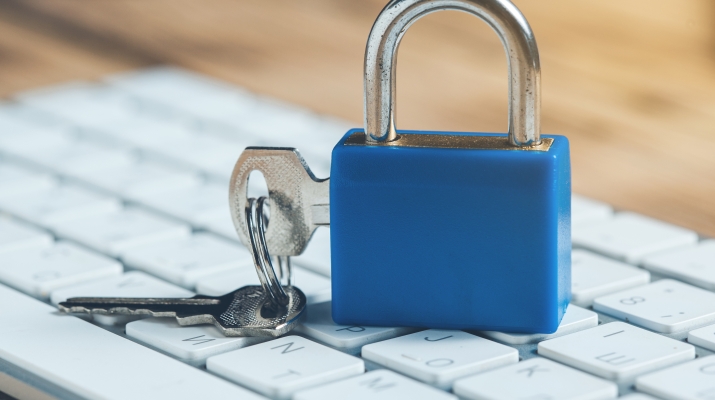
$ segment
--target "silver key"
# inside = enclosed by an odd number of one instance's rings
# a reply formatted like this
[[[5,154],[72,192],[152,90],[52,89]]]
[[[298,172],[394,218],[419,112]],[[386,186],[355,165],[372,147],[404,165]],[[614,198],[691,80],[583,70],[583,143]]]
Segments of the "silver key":
[[[64,312],[75,313],[87,313],[105,315],[149,315],[155,317],[175,317],[180,325],[214,324],[225,336],[259,336],[276,337],[286,333],[299,323],[303,316],[307,298],[300,289],[290,286],[282,287],[290,301],[285,307],[276,307],[268,293],[260,286],[246,286],[233,292],[218,297],[199,295],[189,298],[110,298],[94,297],[72,298],[59,304],[59,309]]]
[[[260,171],[265,178],[269,193],[270,205],[270,222],[265,233],[268,249],[273,256],[297,256],[303,252],[316,228],[330,223],[329,202],[329,179],[317,179],[297,150],[293,148],[261,147],[248,147],[243,152],[237,162],[230,181],[229,198],[232,219],[242,243],[250,249],[251,247],[245,211],[248,202],[247,191],[249,175],[253,171]]]

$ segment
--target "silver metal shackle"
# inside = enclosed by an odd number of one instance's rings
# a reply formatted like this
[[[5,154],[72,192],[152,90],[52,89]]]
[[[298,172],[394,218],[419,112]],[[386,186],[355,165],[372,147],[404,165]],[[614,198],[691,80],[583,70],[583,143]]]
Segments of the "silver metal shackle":
[[[396,85],[396,55],[402,37],[411,24],[429,13],[445,10],[455,10],[470,13],[480,18],[496,31],[507,53],[509,74],[509,94],[508,131],[510,144],[517,146],[532,146],[540,143],[540,65],[538,51],[533,33],[526,19],[514,4],[507,0],[392,0],[386,5],[377,18],[370,32],[366,48],[364,70],[364,111],[366,140],[371,143],[397,140],[395,117]]]

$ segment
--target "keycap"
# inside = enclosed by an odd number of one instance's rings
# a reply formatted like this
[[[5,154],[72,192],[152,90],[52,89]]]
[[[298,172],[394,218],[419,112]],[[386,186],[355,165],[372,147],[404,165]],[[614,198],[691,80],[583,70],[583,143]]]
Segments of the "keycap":
[[[594,327],[598,325],[598,315],[593,312],[571,304],[567,308],[566,312],[556,332],[549,334],[531,334],[509,333],[493,331],[486,331],[482,332],[485,336],[506,344],[514,345],[518,345],[530,343],[535,343],[576,332],[585,329]]]
[[[215,296],[221,295],[241,286],[260,284],[255,268],[251,261],[244,264],[244,268],[236,268],[226,272],[207,277],[198,281],[196,285],[196,289],[198,293]],[[306,296],[309,305],[330,300],[331,296],[331,283],[329,279],[299,267],[300,266],[292,265],[292,284],[300,288]]]
[[[644,285],[650,282],[650,273],[641,269],[633,267],[629,265],[588,251],[575,249],[572,253],[572,303],[585,307],[590,307],[595,298],[633,287]]]
[[[53,237],[43,231],[7,217],[0,215],[0,254],[11,251],[22,250],[33,248],[49,247],[53,242]]]
[[[52,291],[50,298],[51,303],[56,305],[73,297],[93,297],[100,296],[123,297],[185,297],[194,296],[192,292],[137,271],[131,271],[124,274],[78,284]],[[100,324],[107,325],[123,324],[137,318],[136,316],[124,316],[94,315],[93,319]]]
[[[4,162],[0,162],[0,187],[2,187],[2,192],[0,196],[7,196],[30,193],[50,188],[57,184],[56,179],[49,175],[45,174]]]
[[[8,212],[39,225],[50,227],[55,224],[80,218],[96,216],[101,214],[115,212],[121,208],[121,203],[115,198],[97,193],[72,185],[60,185],[26,194],[4,197],[0,195],[0,209]]]
[[[538,343],[538,354],[564,364],[619,383],[631,383],[636,376],[695,358],[694,346],[656,334],[622,322],[612,322],[554,339]]]
[[[131,248],[125,251],[122,256],[123,262],[132,268],[139,269],[186,288],[193,289],[198,281],[207,277],[225,272],[247,270],[252,272],[255,279],[256,273],[250,253],[243,247],[207,233],[198,233],[193,235]],[[243,285],[238,284],[220,293],[210,290],[201,293],[213,295],[225,293]],[[257,279],[250,282],[258,283]]]
[[[464,399],[531,399],[535,400],[606,399],[612,399],[618,396],[618,386],[613,383],[543,358],[538,357],[495,370],[461,379],[455,382],[453,390],[456,395]]]
[[[581,247],[633,264],[640,264],[644,257],[653,253],[696,243],[698,238],[695,232],[637,214],[628,212],[616,213],[613,218],[595,223],[573,226],[572,239],[574,246]]]
[[[613,215],[613,209],[607,204],[591,199],[579,195],[573,194],[572,196],[571,209],[571,221],[572,225],[576,225],[586,223],[608,219]]]
[[[0,359],[22,370],[46,380],[79,398],[176,400],[181,399],[215,398],[258,399],[263,398],[247,390],[165,356],[138,344],[74,317],[58,314],[55,308],[6,287],[0,284]]]
[[[595,311],[602,312],[642,327],[663,333],[672,333],[694,328],[715,322],[715,293],[709,292],[675,280],[663,279],[645,286],[633,288],[610,295],[597,298],[593,306]]]
[[[197,295],[190,298],[157,297],[143,298],[121,297],[73,297],[57,304],[61,312],[97,315],[145,315],[157,317],[175,317],[180,325],[214,324],[225,336],[259,336],[274,337],[282,335],[294,328],[302,318],[306,303],[305,296],[297,287],[283,287],[289,303],[283,307],[276,306],[267,292],[260,286],[245,286],[219,297]]]
[[[689,332],[688,337],[688,342],[693,344],[707,349],[715,352],[715,324],[694,330]]]
[[[226,185],[213,182],[206,182],[201,184],[169,190],[154,194],[137,195],[135,199],[142,204],[198,226],[202,226],[205,222],[209,221],[218,213],[223,216],[229,216],[228,201],[228,190]]]
[[[632,393],[625,396],[619,397],[619,400],[659,400],[649,395],[648,395],[640,393]]]
[[[200,177],[194,173],[162,163],[148,160],[131,160],[122,165],[116,165],[112,167],[103,169],[86,168],[73,174],[74,177],[103,190],[114,193],[122,197],[131,199],[137,196],[148,196],[171,190],[187,187],[200,183]]]
[[[331,264],[330,241],[330,230],[329,226],[324,226],[315,230],[306,249],[301,255],[293,258],[294,262],[301,266],[324,276],[331,277]]]
[[[636,389],[667,400],[702,400],[715,399],[715,356],[707,356],[682,364],[637,378],[636,383]]]
[[[362,348],[362,358],[431,385],[447,390],[451,388],[454,381],[460,378],[518,362],[519,357],[516,349],[461,331],[431,329],[367,345]]]
[[[207,363],[207,370],[215,374],[274,399],[289,399],[296,391],[358,375],[364,372],[363,360],[340,352],[298,336],[287,336],[208,358]]]
[[[304,335],[316,341],[349,354],[358,355],[364,345],[392,338],[413,332],[415,328],[397,327],[387,327],[345,326],[335,324],[331,316],[331,303],[328,301],[310,305],[306,311],[306,319],[296,328],[296,332]]]
[[[114,260],[67,242],[58,242],[50,247],[37,248],[0,254],[0,282],[35,297],[43,299],[48,298],[52,291],[67,286],[107,277],[115,276],[122,273],[122,265]]]
[[[715,292],[715,240],[706,240],[695,245],[679,248],[645,257],[643,261],[643,267],[649,270],[663,275],[681,280]]]
[[[58,236],[76,241],[103,253],[117,257],[129,248],[175,239],[188,237],[192,231],[189,226],[161,217],[138,208],[126,208],[115,212],[98,215],[90,218],[76,219],[68,222],[55,224],[55,231]]]
[[[293,400],[331,400],[335,399],[352,400],[372,399],[377,400],[397,400],[430,399],[438,400],[457,399],[455,396],[427,385],[420,383],[388,370],[380,369],[339,381],[314,388],[300,391],[293,396]]]
[[[270,340],[266,337],[225,337],[216,327],[209,325],[181,326],[175,320],[164,318],[149,318],[128,323],[125,328],[126,335],[152,348],[157,349],[169,355],[182,361],[198,367],[204,366],[208,357],[209,357]]]

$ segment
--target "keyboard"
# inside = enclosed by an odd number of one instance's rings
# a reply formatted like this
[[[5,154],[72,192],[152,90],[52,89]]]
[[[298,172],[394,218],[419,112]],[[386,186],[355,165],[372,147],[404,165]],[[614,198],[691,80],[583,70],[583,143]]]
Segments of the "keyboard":
[[[108,76],[100,82],[73,82],[18,94],[0,107],[0,399],[219,399],[531,399],[715,399],[715,242],[695,232],[577,195],[572,200],[573,245],[572,300],[558,330],[552,334],[514,334],[506,332],[472,332],[396,327],[338,326],[332,321],[329,228],[318,228],[305,254],[294,258],[293,282],[305,292],[308,302],[307,319],[291,333],[279,338],[223,337],[213,325],[180,327],[173,318],[60,315],[55,305],[72,296],[184,297],[196,294],[219,295],[258,281],[249,253],[239,242],[228,211],[227,189],[234,162],[246,145],[297,147],[319,178],[329,176],[331,147],[355,124],[250,92],[242,88],[178,68],[162,67]],[[250,195],[267,194],[264,182],[251,179]]]

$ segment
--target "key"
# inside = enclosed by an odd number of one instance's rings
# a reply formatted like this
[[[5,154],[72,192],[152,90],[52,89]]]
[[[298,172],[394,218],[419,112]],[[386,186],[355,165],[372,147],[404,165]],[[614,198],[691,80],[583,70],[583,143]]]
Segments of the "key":
[[[231,178],[229,190],[229,202],[231,206],[231,215],[242,243],[246,246],[250,247],[245,211],[248,200],[246,195],[250,173],[256,170],[262,173],[267,185],[270,199],[281,199],[270,203],[270,223],[265,233],[268,247],[272,256],[299,256],[305,249],[313,233],[318,226],[329,225],[330,221],[329,198],[329,179],[319,180],[314,176],[297,150],[290,148],[272,148],[248,147],[241,153]],[[291,231],[291,235],[284,234]]]
[[[613,218],[600,222],[574,227],[572,236],[573,244],[632,264],[640,264],[644,257],[653,253],[696,243],[698,238],[695,232],[637,214],[628,212],[617,213]]]
[[[192,296],[194,293],[138,271],[132,271],[124,274],[78,284],[62,288],[52,291],[50,298],[51,303],[55,305],[74,297],[104,296],[119,297],[174,297],[179,298]],[[130,316],[93,315],[93,319],[100,324],[107,325],[123,324],[137,317]]]
[[[299,391],[293,396],[293,400],[331,400],[335,399],[350,400],[361,400],[365,399],[380,400],[402,400],[423,399],[446,400],[451,399],[456,400],[456,396],[415,381],[388,370],[380,369],[336,382],[320,386],[316,388]]]
[[[64,184],[26,194],[6,197],[0,196],[0,209],[42,226],[50,227],[55,224],[81,218],[94,216],[117,211],[122,207],[118,199],[96,193],[76,186]]]
[[[688,332],[688,342],[693,344],[707,349],[715,352],[715,325],[710,325],[705,327]]]
[[[128,249],[122,255],[123,262],[132,268],[139,269],[186,288],[193,289],[199,281],[210,276],[236,270],[250,270],[256,278],[251,256],[245,248],[207,233],[199,233],[188,236]],[[237,285],[219,292],[205,291],[201,293],[213,295],[223,294],[243,285]]]
[[[114,260],[87,250],[73,244],[64,242],[57,242],[53,246],[29,249],[0,254],[0,282],[38,298],[45,299],[49,297],[52,291],[64,287],[103,278],[120,275],[122,271],[122,265]]]
[[[512,365],[462,379],[455,382],[453,390],[456,395],[464,399],[517,399],[548,400],[590,399],[596,400],[617,398],[618,390],[617,385],[613,383],[543,358],[537,357]]]
[[[53,242],[53,237],[44,232],[25,224],[4,216],[0,215],[0,254],[11,251],[22,250],[33,248],[49,247]]]
[[[172,319],[162,318],[148,318],[128,323],[125,328],[126,335],[148,346],[196,367],[203,367],[209,357],[263,342],[270,339],[266,337],[226,337],[215,327],[210,325],[182,326]]]
[[[122,298],[100,297],[81,297],[71,298],[58,304],[60,311],[71,313],[84,313],[104,315],[148,315],[156,317],[175,317],[180,325],[214,324],[225,336],[263,336],[272,337],[279,336],[289,331],[302,320],[306,302],[305,295],[296,287],[283,287],[289,300],[287,307],[276,307],[261,286],[247,286],[217,297],[199,295],[189,298]]]
[[[643,262],[643,267],[651,271],[667,276],[678,279],[715,292],[715,240],[707,240],[694,245],[676,249],[646,257]]]
[[[486,331],[482,332],[485,336],[506,344],[513,345],[518,345],[538,342],[555,338],[585,329],[594,327],[598,325],[598,315],[593,312],[571,304],[567,308],[566,312],[556,332],[549,334],[529,334],[509,333],[493,331]]]
[[[234,399],[258,400],[263,397],[178,361],[74,317],[57,314],[57,309],[0,284],[0,359],[23,373],[50,382],[70,394],[65,398],[138,399],[171,400],[227,397]]]
[[[572,215],[571,221],[572,225],[577,225],[608,219],[613,215],[613,211],[611,207],[604,203],[584,197],[579,195],[573,194],[572,197],[571,211]]]
[[[255,268],[248,268],[253,262],[244,264],[244,268],[236,269],[204,278],[198,281],[196,285],[197,292],[203,294],[217,296],[228,292],[237,287],[248,285],[258,285],[260,282],[257,276]],[[331,283],[329,279],[299,267],[300,266],[292,265],[292,284],[300,287],[306,297],[308,305],[331,300]]]
[[[363,346],[362,358],[444,390],[451,389],[453,382],[459,378],[519,362],[519,355],[516,349],[461,331],[443,330],[432,329]]]
[[[344,326],[335,324],[331,316],[331,303],[330,301],[310,305],[306,312],[307,316],[304,322],[296,328],[296,332],[304,335],[323,344],[352,355],[359,355],[362,347],[368,344],[404,335],[413,332],[415,328],[397,327]]]
[[[364,370],[364,362],[360,359],[329,348],[298,336],[288,336],[208,358],[207,363],[208,371],[274,399],[289,399],[293,393],[299,390],[362,374]]]
[[[597,298],[594,302],[594,310],[661,333],[673,333],[696,328],[710,323],[715,322],[715,293],[709,292],[675,280],[663,279],[645,286],[637,287],[606,296]]]
[[[660,371],[639,377],[636,381],[636,389],[667,400],[710,400],[715,399],[715,356],[708,356]]]
[[[138,208],[126,208],[116,212],[99,215],[89,218],[75,219],[68,222],[56,224],[54,228],[58,236],[76,241],[103,253],[116,257],[120,256],[125,250],[135,247],[173,239],[188,237],[192,231],[189,226],[166,219]]]
[[[641,269],[583,250],[572,250],[572,303],[585,307],[590,307],[595,298],[633,287],[644,285],[650,282],[650,273]]]
[[[695,358],[695,349],[691,345],[650,332],[622,322],[612,322],[589,329],[543,342],[538,343],[538,354],[556,361],[618,383],[630,383],[639,375]]]

